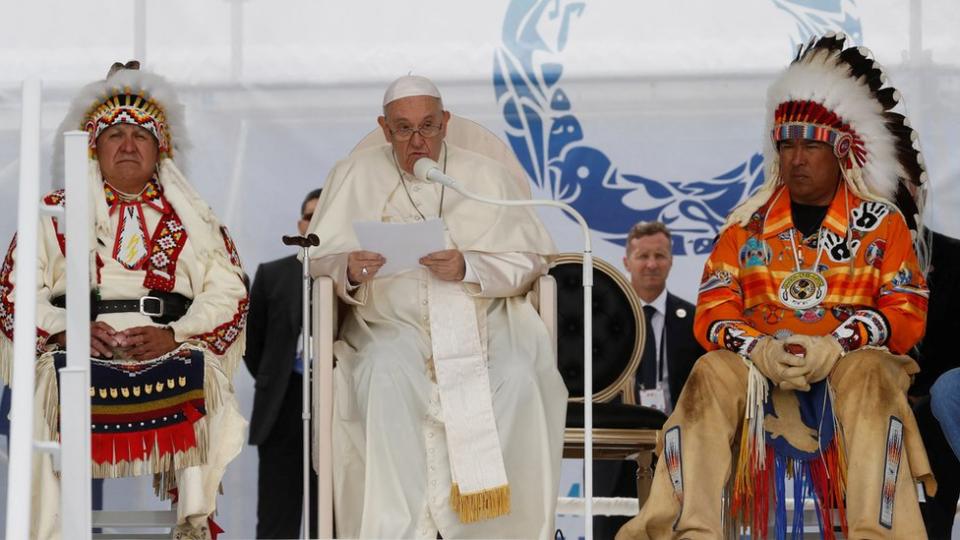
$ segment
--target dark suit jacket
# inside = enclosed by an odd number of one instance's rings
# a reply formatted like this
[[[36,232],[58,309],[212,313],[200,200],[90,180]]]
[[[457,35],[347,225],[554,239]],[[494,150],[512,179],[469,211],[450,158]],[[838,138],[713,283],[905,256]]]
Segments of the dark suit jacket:
[[[257,269],[252,286],[247,324],[247,344],[244,360],[251,374],[256,380],[253,412],[250,424],[250,444],[258,445],[263,443],[270,435],[283,400],[294,365],[301,330],[302,312],[302,265],[295,256],[291,256],[262,264]]]
[[[680,393],[697,359],[706,352],[695,338],[693,331],[693,322],[695,311],[694,305],[668,292],[666,302],[665,325],[667,348],[666,355],[668,366],[668,379],[671,396],[671,401],[675,407],[679,397]]]

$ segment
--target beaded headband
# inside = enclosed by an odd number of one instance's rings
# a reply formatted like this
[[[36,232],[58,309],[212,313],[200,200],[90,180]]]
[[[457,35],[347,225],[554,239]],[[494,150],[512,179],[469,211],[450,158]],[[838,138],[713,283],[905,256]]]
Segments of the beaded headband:
[[[83,129],[89,133],[89,146],[91,155],[95,155],[96,143],[97,139],[104,130],[115,125],[122,124],[136,125],[150,132],[157,141],[160,154],[169,157],[172,152],[164,111],[153,99],[145,97],[142,90],[136,94],[132,93],[129,87],[115,89],[117,93],[107,97],[99,103],[90,108],[83,124]]]

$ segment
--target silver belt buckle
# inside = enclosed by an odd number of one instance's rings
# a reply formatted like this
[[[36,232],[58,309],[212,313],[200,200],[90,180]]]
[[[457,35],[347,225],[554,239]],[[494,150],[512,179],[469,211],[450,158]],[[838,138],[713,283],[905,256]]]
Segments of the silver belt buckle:
[[[139,299],[139,312],[145,316],[154,317],[160,317],[163,315],[164,307],[164,303],[163,299],[153,296],[144,296]],[[152,309],[155,305],[156,309]]]

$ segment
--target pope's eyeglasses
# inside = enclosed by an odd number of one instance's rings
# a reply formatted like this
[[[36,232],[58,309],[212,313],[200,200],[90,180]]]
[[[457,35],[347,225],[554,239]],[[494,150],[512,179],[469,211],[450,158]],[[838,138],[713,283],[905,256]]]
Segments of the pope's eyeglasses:
[[[411,127],[406,126],[395,129],[389,129],[392,135],[397,141],[404,142],[410,140],[416,132],[425,139],[434,137],[438,135],[442,128],[440,124],[436,124],[430,123],[415,129]]]

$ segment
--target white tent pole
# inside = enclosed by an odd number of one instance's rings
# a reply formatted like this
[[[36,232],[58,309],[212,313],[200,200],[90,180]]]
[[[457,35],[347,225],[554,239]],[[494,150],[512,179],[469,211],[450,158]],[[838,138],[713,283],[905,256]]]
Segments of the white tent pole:
[[[910,0],[909,30],[909,62],[914,68],[923,62],[922,37],[922,0]]]
[[[226,210],[224,218],[224,223],[231,226],[237,222],[237,213],[240,200],[241,187],[241,182],[246,158],[249,128],[247,119],[241,119],[240,123],[234,152],[233,153],[234,159],[229,183]]]
[[[5,539],[29,538],[30,509],[32,494],[32,463],[34,458],[32,449],[34,405],[33,400],[36,327],[37,274],[36,270],[39,205],[40,130],[42,85],[38,79],[28,79],[23,84],[20,160],[20,179],[18,203],[18,242],[16,271],[14,337],[14,364],[10,383],[12,388],[10,440],[10,464],[8,474]]]
[[[134,58],[145,64],[146,60],[146,0],[135,0],[134,5],[133,21],[134,33],[134,46],[133,50]]]
[[[64,135],[66,194],[70,201],[66,214],[67,308],[67,366],[60,371],[62,489],[61,493],[62,529],[69,532],[71,538],[91,538],[90,399],[89,395],[90,379],[89,369],[90,347],[90,236],[91,224],[87,181],[87,151],[88,134],[83,131],[70,131]]]
[[[242,76],[243,60],[243,0],[230,0],[230,32],[231,52],[230,56],[231,66],[231,79],[238,82]]]

